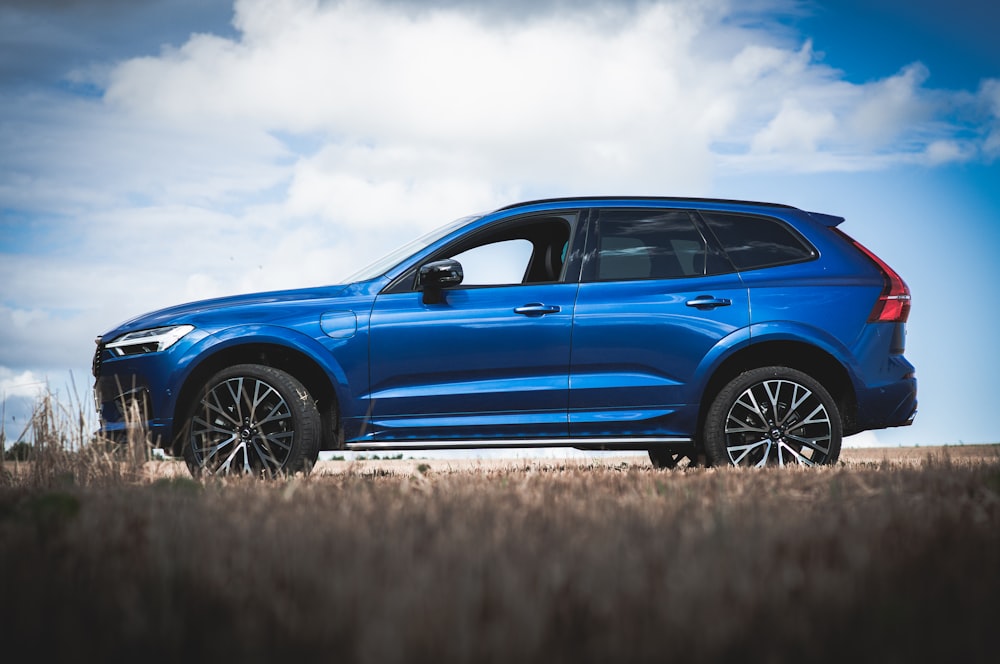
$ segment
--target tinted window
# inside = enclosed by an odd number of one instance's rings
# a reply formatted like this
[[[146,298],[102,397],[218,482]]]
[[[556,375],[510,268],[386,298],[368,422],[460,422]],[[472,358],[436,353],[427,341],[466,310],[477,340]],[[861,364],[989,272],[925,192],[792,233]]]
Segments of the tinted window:
[[[816,257],[816,252],[781,221],[768,217],[710,212],[701,212],[702,216],[721,243],[735,267],[739,270],[747,270],[808,260]]]
[[[709,252],[705,240],[693,221],[691,213],[683,211],[641,210],[602,210],[598,219],[599,236],[596,254],[596,279],[604,281],[615,280],[658,279],[697,276],[723,271],[714,266],[716,257]]]

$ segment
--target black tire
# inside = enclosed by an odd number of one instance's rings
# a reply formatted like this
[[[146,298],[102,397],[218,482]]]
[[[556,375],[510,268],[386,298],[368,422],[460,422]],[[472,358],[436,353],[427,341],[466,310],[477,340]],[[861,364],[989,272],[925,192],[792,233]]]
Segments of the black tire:
[[[835,463],[839,457],[842,435],[842,425],[839,409],[827,390],[817,381],[803,372],[786,367],[770,366],[747,371],[736,377],[720,391],[708,411],[704,428],[705,451],[711,465],[759,466],[792,464],[819,465]]]
[[[263,365],[243,364],[230,367],[215,374],[201,389],[184,423],[183,455],[192,474],[245,474],[269,477],[302,471],[309,472],[317,459],[321,432],[321,418],[314,399],[300,381],[284,371]]]
[[[700,454],[674,451],[664,448],[653,447],[648,450],[649,457],[651,462],[654,467],[660,469],[693,468],[704,464],[704,455]]]

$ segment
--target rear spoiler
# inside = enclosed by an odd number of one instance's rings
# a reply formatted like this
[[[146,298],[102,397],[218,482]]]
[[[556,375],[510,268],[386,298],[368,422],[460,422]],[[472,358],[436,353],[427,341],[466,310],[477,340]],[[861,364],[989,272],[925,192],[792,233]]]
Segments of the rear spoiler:
[[[807,212],[808,215],[818,222],[829,227],[835,227],[846,220],[843,217],[814,212]]]

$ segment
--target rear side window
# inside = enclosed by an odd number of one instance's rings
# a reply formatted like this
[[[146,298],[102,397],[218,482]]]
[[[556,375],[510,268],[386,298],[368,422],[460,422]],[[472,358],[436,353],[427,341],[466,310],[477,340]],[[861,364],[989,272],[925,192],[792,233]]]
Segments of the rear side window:
[[[717,237],[736,269],[742,271],[811,260],[817,256],[817,252],[796,233],[781,221],[770,217],[702,211],[701,216]]]
[[[718,257],[708,250],[707,244],[688,211],[639,210],[601,210],[598,223],[599,233],[596,255],[596,279],[600,281],[659,279],[699,276],[715,272],[714,263]]]

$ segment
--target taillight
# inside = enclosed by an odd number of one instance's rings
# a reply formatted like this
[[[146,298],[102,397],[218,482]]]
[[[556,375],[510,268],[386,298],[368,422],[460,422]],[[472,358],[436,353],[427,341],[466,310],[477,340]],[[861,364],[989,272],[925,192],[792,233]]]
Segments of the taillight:
[[[869,322],[880,322],[903,323],[907,321],[911,304],[911,296],[909,288],[899,275],[880,258],[860,243],[839,229],[835,228],[833,230],[850,242],[878,266],[884,277],[885,283],[883,290],[870,315]]]

